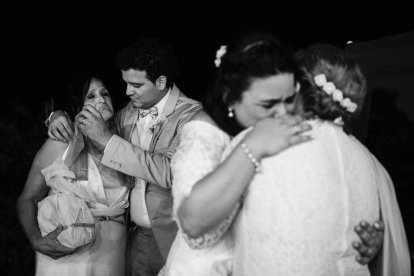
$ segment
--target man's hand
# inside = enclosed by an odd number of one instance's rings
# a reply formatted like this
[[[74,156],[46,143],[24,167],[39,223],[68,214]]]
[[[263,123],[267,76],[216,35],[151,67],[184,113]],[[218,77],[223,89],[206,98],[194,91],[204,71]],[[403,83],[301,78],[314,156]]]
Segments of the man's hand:
[[[32,243],[35,250],[54,259],[58,259],[62,257],[73,253],[78,248],[69,248],[62,245],[58,242],[57,238],[60,233],[66,228],[60,225],[56,229],[45,236],[34,240]]]
[[[59,110],[54,112],[53,113],[50,119],[48,130],[48,135],[51,139],[56,140],[67,143],[69,141],[73,138],[74,133],[73,126],[71,119],[64,111]]]
[[[102,117],[100,112],[96,110],[93,106],[89,105],[85,105],[81,112],[77,115],[75,119],[78,124],[79,129],[84,135],[88,137],[91,141],[98,149],[102,151],[106,146],[109,141],[113,135],[108,128],[106,123]]]
[[[384,237],[384,225],[381,221],[377,221],[372,225],[364,221],[363,220],[360,224],[355,227],[355,231],[358,235],[361,241],[360,243],[356,241],[352,244],[354,248],[360,255],[355,258],[359,263],[363,265],[367,264],[375,257],[382,246]]]

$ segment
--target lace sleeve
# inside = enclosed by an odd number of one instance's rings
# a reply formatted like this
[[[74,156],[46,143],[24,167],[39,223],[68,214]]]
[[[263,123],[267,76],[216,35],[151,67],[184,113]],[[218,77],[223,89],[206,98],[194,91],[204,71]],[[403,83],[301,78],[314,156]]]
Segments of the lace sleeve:
[[[222,154],[224,150],[229,143],[230,137],[219,129],[207,122],[194,120],[188,123],[181,129],[181,140],[176,152],[173,157],[171,162],[171,166],[173,177],[173,186],[172,191],[174,199],[173,214],[174,219],[182,230],[177,214],[177,210],[184,199],[189,196],[195,183],[214,170],[221,160]],[[190,237],[183,231],[184,238],[191,248],[201,248],[206,247],[212,244],[216,241],[226,232],[238,211],[240,204],[237,204],[228,217],[213,230],[200,237],[194,239]]]

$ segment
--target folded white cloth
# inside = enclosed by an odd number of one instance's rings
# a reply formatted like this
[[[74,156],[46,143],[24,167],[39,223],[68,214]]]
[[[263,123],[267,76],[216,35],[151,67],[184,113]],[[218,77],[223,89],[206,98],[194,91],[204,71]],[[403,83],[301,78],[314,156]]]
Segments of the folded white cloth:
[[[44,236],[53,231],[60,225],[66,228],[58,235],[57,240],[63,245],[70,248],[75,248],[86,244],[92,241],[95,237],[96,225],[96,220],[92,214],[87,204],[90,197],[87,191],[81,187],[75,178],[75,174],[64,164],[63,160],[56,160],[53,164],[42,170],[42,173],[45,177],[47,185],[51,187],[51,191],[48,196],[38,203],[38,223],[42,236]]]
[[[60,225],[64,226],[66,228],[58,235],[57,240],[63,245],[70,248],[75,248],[89,243],[95,238],[96,223],[92,214],[84,200],[75,196],[58,192],[48,196],[38,204],[38,222],[42,237],[53,231]]]

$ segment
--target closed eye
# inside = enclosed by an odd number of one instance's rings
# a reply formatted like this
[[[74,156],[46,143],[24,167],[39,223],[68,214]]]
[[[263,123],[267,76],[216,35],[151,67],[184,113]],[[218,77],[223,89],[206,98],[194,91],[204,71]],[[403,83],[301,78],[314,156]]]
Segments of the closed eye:
[[[289,104],[294,102],[294,101],[296,97],[296,93],[293,94],[293,95],[287,98],[286,98],[284,102]]]
[[[269,104],[262,104],[261,106],[265,108],[266,109],[271,109],[275,104],[276,103],[273,103]]]
[[[139,88],[143,85],[141,84],[131,83],[129,84],[135,88]]]
[[[279,99],[274,99],[261,102],[260,104],[263,108],[270,109],[275,106],[275,105],[284,102],[282,103],[288,104],[292,104],[294,101],[296,97],[296,93],[293,94],[287,98],[286,97],[283,101]]]
[[[261,102],[260,104],[263,108],[270,109],[277,104],[281,103],[281,100],[279,99],[273,99],[269,100],[266,100]]]
[[[109,96],[109,92],[106,90],[102,90],[100,94],[103,96]]]

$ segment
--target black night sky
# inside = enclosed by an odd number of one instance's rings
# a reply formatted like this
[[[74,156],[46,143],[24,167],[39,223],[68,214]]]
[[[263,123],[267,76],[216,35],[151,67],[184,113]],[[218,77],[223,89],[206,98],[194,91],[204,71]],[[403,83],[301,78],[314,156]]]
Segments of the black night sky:
[[[0,112],[0,175],[3,187],[0,199],[1,208],[0,215],[0,269],[4,275],[29,275],[33,274],[34,254],[18,223],[15,212],[15,202],[24,185],[32,160],[47,134],[43,123],[47,115],[47,105],[52,99],[58,99],[66,83],[82,70],[98,68],[112,74],[113,78],[119,85],[118,91],[111,92],[120,104],[127,102],[120,72],[115,68],[114,59],[119,49],[143,36],[157,37],[173,46],[180,62],[180,74],[176,84],[187,96],[201,100],[209,86],[214,70],[215,51],[237,33],[250,30],[265,30],[273,33],[296,50],[316,42],[328,42],[344,48],[351,39],[354,43],[356,53],[361,54],[371,84],[370,105],[366,112],[364,141],[368,148],[373,152],[389,171],[393,179],[402,211],[411,250],[414,242],[414,206],[412,202],[414,170],[413,156],[414,152],[414,95],[414,28],[411,15],[405,16],[410,10],[401,6],[363,7],[356,1],[331,1],[304,4],[295,2],[283,5],[274,1],[266,4],[255,1],[235,3],[194,2],[183,5],[158,3],[147,5],[139,2],[132,6],[126,4],[113,6],[75,6],[70,1],[53,6],[37,4],[23,5],[2,9],[1,32],[3,55],[2,108]],[[374,53],[378,45],[385,47],[387,57]],[[372,43],[398,36],[389,43]]]
[[[18,87],[23,84],[24,89],[12,94],[32,103],[52,97],[58,97],[60,86],[72,78],[81,69],[94,67],[114,71],[115,78],[121,79],[113,63],[116,52],[126,45],[143,36],[154,36],[172,44],[180,61],[180,77],[177,82],[179,87],[190,96],[199,99],[204,92],[213,73],[215,52],[221,44],[225,44],[230,36],[246,30],[264,30],[272,32],[296,50],[314,42],[328,42],[343,47],[349,39],[355,42],[367,41],[410,31],[414,28],[403,18],[393,19],[392,24],[387,18],[373,12],[366,13],[356,8],[351,0],[325,3],[301,5],[287,4],[273,7],[266,5],[228,4],[211,2],[207,4],[200,3],[176,7],[172,5],[139,5],[132,7],[118,5],[92,8],[88,7],[80,8],[69,5],[65,7],[45,7],[43,11],[39,7],[16,9],[19,16],[14,18],[13,22],[3,22],[7,39],[3,42],[10,51],[13,66],[12,77]],[[5,53],[9,59],[9,53]]]

